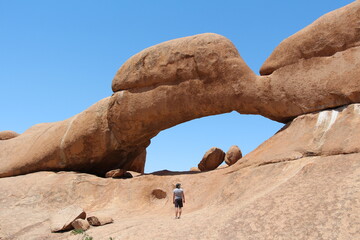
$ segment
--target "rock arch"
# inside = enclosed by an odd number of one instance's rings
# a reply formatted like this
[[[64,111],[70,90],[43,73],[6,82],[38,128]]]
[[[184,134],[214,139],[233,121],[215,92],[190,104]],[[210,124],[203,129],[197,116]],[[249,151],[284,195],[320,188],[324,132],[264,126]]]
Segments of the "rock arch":
[[[128,170],[143,169],[144,161],[136,161],[150,143],[150,139],[166,128],[200,117],[235,111],[246,114],[258,114],[280,122],[286,122],[302,114],[352,103],[360,102],[360,31],[360,2],[356,1],[321,18],[306,28],[280,44],[261,69],[262,74],[270,75],[258,76],[250,70],[231,41],[220,35],[209,33],[173,40],[145,49],[128,60],[118,71],[113,81],[113,95],[100,101],[81,113],[69,119],[59,122],[36,125],[15,138],[0,142],[0,177],[10,176],[44,170],[71,170],[88,172],[101,175],[114,168],[124,168]],[[326,36],[327,41],[318,41],[319,31],[321,36]],[[301,38],[305,40],[306,50],[305,56]],[[343,22],[352,24],[338,24],[339,18]]]

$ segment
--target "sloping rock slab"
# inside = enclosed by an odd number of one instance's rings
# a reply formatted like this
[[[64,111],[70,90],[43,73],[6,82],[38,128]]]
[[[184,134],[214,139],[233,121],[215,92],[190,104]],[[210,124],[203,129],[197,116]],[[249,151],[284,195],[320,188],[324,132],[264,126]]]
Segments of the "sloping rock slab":
[[[54,232],[71,230],[73,228],[72,223],[77,219],[84,219],[86,218],[86,214],[82,208],[75,206],[69,206],[69,207],[62,209],[52,216],[50,220],[51,222],[51,231]]]

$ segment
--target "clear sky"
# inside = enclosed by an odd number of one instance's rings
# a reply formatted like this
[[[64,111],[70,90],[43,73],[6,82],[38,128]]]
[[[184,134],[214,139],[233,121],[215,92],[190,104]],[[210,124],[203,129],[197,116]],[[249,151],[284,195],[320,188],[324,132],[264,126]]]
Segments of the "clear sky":
[[[284,0],[280,1],[256,0],[247,1],[231,0],[216,1],[172,0],[162,1],[81,0],[64,0],[60,1],[42,0],[0,0],[0,131],[11,130],[21,133],[36,123],[60,121],[79,113],[101,99],[111,95],[111,82],[118,68],[130,57],[145,48],[171,39],[209,32],[218,33],[228,38],[233,42],[248,65],[257,73],[263,63],[277,45],[284,39],[305,27],[322,15],[352,2],[348,0]],[[206,151],[212,147],[219,147],[226,152],[231,145],[238,145],[244,154],[250,152],[280,129],[283,125],[259,116],[241,115],[236,112],[194,120],[163,131],[153,139],[149,147],[145,171],[150,172],[165,169],[176,171],[186,170],[197,165]]]

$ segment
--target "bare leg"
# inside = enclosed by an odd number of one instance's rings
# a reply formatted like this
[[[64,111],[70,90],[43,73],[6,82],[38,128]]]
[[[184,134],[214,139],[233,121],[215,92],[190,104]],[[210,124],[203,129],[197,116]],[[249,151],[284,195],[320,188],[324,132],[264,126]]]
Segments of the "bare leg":
[[[183,208],[178,208],[179,210],[178,218],[180,218],[181,217],[182,209]]]
[[[179,208],[176,207],[175,210],[175,219],[177,219],[178,218]]]

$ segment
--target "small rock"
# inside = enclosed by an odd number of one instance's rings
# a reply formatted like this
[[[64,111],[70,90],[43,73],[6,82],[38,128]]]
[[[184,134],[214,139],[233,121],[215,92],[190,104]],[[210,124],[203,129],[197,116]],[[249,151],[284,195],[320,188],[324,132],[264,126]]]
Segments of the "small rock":
[[[88,221],[90,225],[95,226],[100,226],[114,222],[112,221],[114,220],[110,217],[102,216],[90,216],[92,217],[88,217],[87,220]]]
[[[190,167],[190,171],[195,172],[200,172],[200,169],[196,167],[192,167],[191,169]]]
[[[242,158],[242,153],[239,147],[235,145],[233,146],[231,146],[229,150],[227,152],[225,156],[225,160],[226,164],[230,166],[234,164],[240,159]]]
[[[71,223],[73,224],[71,224],[73,228],[77,230],[80,229],[78,230],[83,230],[85,231],[90,228],[90,226],[89,222],[83,219],[76,219],[76,220]]]
[[[114,169],[116,170],[112,170],[106,173],[105,177],[108,178],[118,178],[123,176],[126,172],[126,170],[122,169]]]
[[[54,232],[70,230],[72,229],[72,222],[77,219],[84,219],[86,218],[86,214],[82,208],[75,206],[70,206],[68,207],[63,209],[59,211],[51,217],[50,221],[51,223],[51,231]]]
[[[221,149],[214,147],[212,148],[206,152],[200,163],[198,164],[198,168],[202,171],[207,171],[216,169],[224,160],[225,154]]]

